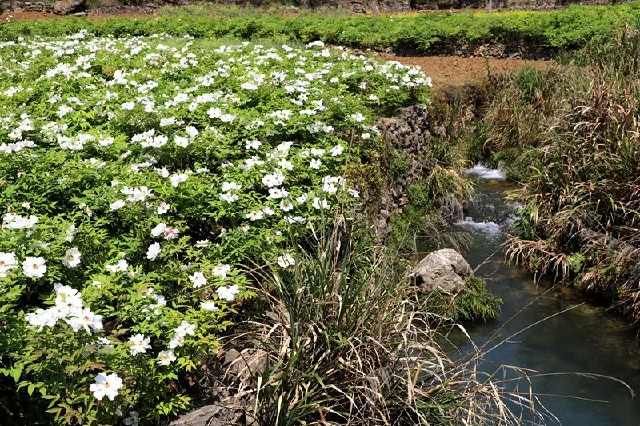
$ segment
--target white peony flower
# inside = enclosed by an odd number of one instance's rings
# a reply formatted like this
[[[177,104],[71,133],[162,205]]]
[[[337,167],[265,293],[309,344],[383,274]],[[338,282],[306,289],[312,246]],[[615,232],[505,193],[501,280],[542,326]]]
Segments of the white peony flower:
[[[203,273],[198,271],[199,272],[194,272],[189,278],[194,288],[199,288],[204,286],[208,283]]]
[[[62,261],[65,266],[69,268],[75,268],[80,265],[81,261],[81,253],[77,247],[72,247],[66,251],[65,255]]]
[[[124,200],[116,200],[110,204],[110,210],[114,211],[117,210],[118,210],[125,206],[126,204]]]
[[[177,359],[175,354],[173,350],[163,350],[165,351],[161,351],[158,355],[158,364],[162,366],[167,366]]]
[[[11,269],[15,268],[17,265],[17,260],[14,253],[10,252],[0,252],[0,278],[3,278],[7,276]]]
[[[146,255],[147,260],[155,260],[161,252],[161,248],[160,244],[156,242],[156,243],[151,244],[148,248]]]
[[[164,223],[159,223],[152,229],[150,234],[151,234],[152,237],[157,237],[163,234],[167,228],[167,225]]]
[[[46,272],[47,268],[45,259],[41,257],[26,257],[22,264],[23,273],[30,278],[39,278],[43,277]]]
[[[205,311],[210,311],[210,312],[218,310],[218,308],[215,302],[213,301],[205,301],[200,304],[200,308]]]
[[[289,253],[285,253],[277,258],[277,262],[280,267],[285,268],[285,269],[295,265],[296,264],[295,260]]]
[[[213,269],[212,273],[215,277],[224,279],[230,271],[231,270],[231,266],[227,264],[220,264],[216,266]]]
[[[135,334],[130,337],[128,343],[129,343],[130,351],[131,355],[137,355],[146,352],[150,347],[150,338],[145,336],[141,334]]]
[[[113,401],[118,394],[118,391],[123,387],[123,380],[115,373],[109,374],[99,373],[96,377],[94,383],[90,385],[90,390],[96,399],[101,401],[106,396],[109,400]]]
[[[226,286],[220,287],[216,290],[218,297],[229,302],[233,301],[238,293],[239,289],[237,285],[229,285],[231,286]]]

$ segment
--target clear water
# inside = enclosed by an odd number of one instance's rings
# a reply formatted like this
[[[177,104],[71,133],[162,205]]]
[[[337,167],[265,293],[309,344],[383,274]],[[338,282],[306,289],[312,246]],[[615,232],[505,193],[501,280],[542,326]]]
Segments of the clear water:
[[[495,229],[507,226],[513,207],[504,202],[503,194],[509,185],[499,180],[479,180],[479,194],[465,213],[466,219],[457,226],[470,234],[471,244],[464,254],[473,268],[485,262],[476,273],[485,279],[491,291],[503,299],[502,313],[498,319],[489,323],[466,326],[476,346],[489,348],[546,317],[552,317],[511,338],[485,355],[479,364],[479,370],[493,374],[502,364],[529,369],[534,392],[542,404],[558,419],[548,418],[547,423],[579,426],[596,425],[640,425],[640,400],[633,397],[625,386],[611,379],[580,376],[573,373],[589,373],[615,377],[625,382],[635,391],[640,391],[640,350],[635,334],[625,322],[605,312],[603,308],[587,304],[579,293],[566,289],[549,289],[549,285],[535,284],[530,275],[506,263],[501,248],[503,234]],[[452,350],[452,358],[463,358],[471,352],[472,345],[460,334],[450,337],[458,347]],[[528,384],[521,380],[509,384],[522,390],[528,389]],[[516,377],[515,373],[504,370],[507,377]],[[524,414],[523,424],[531,423]],[[485,261],[493,252],[497,253],[489,261]]]

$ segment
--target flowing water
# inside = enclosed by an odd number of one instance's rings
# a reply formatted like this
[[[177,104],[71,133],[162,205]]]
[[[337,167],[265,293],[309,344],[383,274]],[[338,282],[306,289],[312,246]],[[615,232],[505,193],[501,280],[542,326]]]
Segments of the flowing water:
[[[499,371],[499,378],[516,377],[515,371],[498,368],[504,364],[529,369],[533,390],[541,402],[558,419],[548,418],[547,423],[579,426],[596,425],[640,425],[640,399],[633,397],[629,389],[619,382],[594,375],[612,376],[625,382],[635,391],[640,391],[640,352],[635,333],[621,320],[609,314],[602,308],[586,303],[579,293],[566,289],[549,289],[549,285],[535,284],[529,274],[507,264],[501,249],[504,228],[508,225],[514,207],[504,201],[504,191],[510,188],[500,173],[476,167],[469,172],[478,178],[478,194],[464,214],[468,216],[456,226],[470,233],[471,244],[464,254],[473,268],[480,265],[476,273],[486,279],[490,291],[503,299],[502,311],[498,319],[487,323],[467,326],[467,331],[477,347],[490,348],[502,341],[506,341],[485,355],[479,365],[481,371],[489,374]],[[472,344],[460,334],[451,338],[457,345],[451,356],[461,358],[472,352]],[[513,388],[528,390],[528,383],[522,379],[508,384]],[[523,424],[532,422],[524,415]],[[593,375],[579,375],[574,373],[589,373]]]

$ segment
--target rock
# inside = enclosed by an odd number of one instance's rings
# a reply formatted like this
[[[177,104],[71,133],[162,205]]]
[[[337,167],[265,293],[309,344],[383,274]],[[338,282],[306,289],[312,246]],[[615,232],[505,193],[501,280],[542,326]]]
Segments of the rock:
[[[243,411],[238,407],[229,407],[219,404],[208,405],[188,413],[171,422],[169,426],[220,426],[256,424],[247,420]]]
[[[229,354],[229,352],[225,357],[225,364],[227,364],[228,362],[227,373],[231,374],[242,382],[248,382],[251,378],[262,374],[266,369],[268,361],[268,355],[266,351],[259,349],[245,349],[242,351]]]
[[[64,15],[81,12],[86,9],[86,0],[59,0],[54,3],[53,8],[53,12],[57,14]]]
[[[453,249],[441,249],[431,253],[421,260],[418,265],[414,268],[410,275],[414,279],[416,284],[425,292],[430,292],[436,289],[439,289],[447,293],[456,293],[465,288],[465,280],[473,274],[473,270],[463,256]]]

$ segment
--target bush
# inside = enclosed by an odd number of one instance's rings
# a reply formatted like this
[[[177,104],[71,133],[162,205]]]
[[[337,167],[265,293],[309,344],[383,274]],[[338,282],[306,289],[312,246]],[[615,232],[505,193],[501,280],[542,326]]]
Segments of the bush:
[[[306,49],[245,44],[226,45],[219,42],[162,36],[113,38],[78,33],[63,39],[37,39],[0,43],[0,214],[0,332],[1,373],[15,380],[18,391],[44,400],[56,423],[113,424],[129,417],[151,425],[190,406],[193,385],[220,347],[219,341],[251,295],[249,268],[284,268],[294,261],[296,249],[289,243],[307,235],[309,226],[340,204],[356,203],[358,194],[342,177],[345,164],[358,163],[362,139],[372,145],[379,137],[371,124],[378,111],[411,103],[424,96],[425,76],[419,71],[396,64],[382,63],[312,44]],[[121,33],[116,21],[105,23],[112,33]]]
[[[547,56],[582,47],[591,42],[600,43],[610,38],[619,29],[626,25],[637,26],[640,16],[639,2],[632,2],[611,6],[573,6],[560,10],[549,11],[459,12],[432,12],[415,15],[377,16],[360,16],[341,13],[314,12],[292,13],[289,9],[284,11],[234,7],[204,6],[168,8],[161,17],[137,18],[112,18],[96,20],[69,18],[46,21],[5,23],[0,28],[0,39],[13,40],[30,35],[57,36],[71,34],[83,29],[97,35],[150,35],[158,33],[205,38],[226,36],[253,40],[265,38],[294,40],[305,42],[320,40],[328,43],[364,49],[368,48],[380,50],[393,49],[399,52],[440,53],[451,53],[463,50],[471,54],[479,45],[500,43],[504,45],[508,52],[514,51],[526,54]]]

